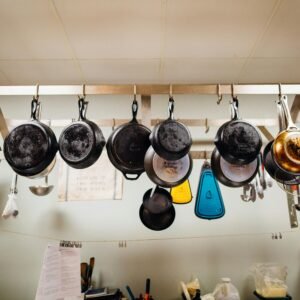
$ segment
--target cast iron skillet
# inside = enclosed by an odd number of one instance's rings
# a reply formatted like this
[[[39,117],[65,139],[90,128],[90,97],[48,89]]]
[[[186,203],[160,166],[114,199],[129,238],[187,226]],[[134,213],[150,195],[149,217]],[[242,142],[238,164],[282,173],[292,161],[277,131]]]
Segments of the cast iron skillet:
[[[40,122],[37,118],[37,112],[39,108],[38,98],[34,98],[31,103],[31,121],[18,126],[12,130],[4,140],[4,155],[8,163],[18,175],[25,176],[31,178],[35,178],[43,176],[51,171],[55,162],[55,157],[58,147],[56,137],[50,127]],[[47,168],[47,173],[44,172]]]
[[[183,157],[177,160],[167,160],[159,156],[154,150],[151,146],[150,146],[146,153],[145,158],[144,164],[147,175],[151,181],[160,186],[165,187],[173,187],[178,185],[184,182],[189,176],[192,170],[193,162],[190,153],[187,154]]]
[[[133,117],[131,121],[118,127],[117,129],[113,131],[108,140],[106,146],[108,155],[110,160],[114,166],[122,172],[126,179],[130,180],[134,180],[138,179],[141,174],[145,171],[144,166],[144,160],[145,154],[150,145],[149,136],[151,131],[143,125],[138,123],[136,119],[138,108],[138,104],[135,99],[132,104],[132,113]]]
[[[235,96],[231,104],[232,114],[232,119],[221,126],[218,130],[214,141],[217,148],[221,156],[227,161],[233,164],[240,165],[248,164],[256,159],[260,151],[262,145],[262,141],[261,137],[256,128],[247,122],[243,121],[239,119],[238,106],[238,100]]]
[[[164,230],[171,226],[174,221],[176,213],[175,214],[175,209],[173,205],[170,208],[170,209],[163,213],[159,214],[152,214],[147,208],[146,209],[142,203],[139,212],[140,219],[144,225],[145,226],[150,229],[155,231],[159,231]]]
[[[188,128],[181,123],[175,120],[173,115],[174,107],[174,99],[170,96],[169,103],[169,117],[166,121],[161,122],[155,126],[150,136],[151,144],[157,154],[163,158],[167,160],[177,160],[181,158],[186,155],[189,151],[192,144],[191,136]]]
[[[77,169],[81,169],[89,167],[97,161],[101,154],[105,144],[105,140],[101,130],[95,123],[91,121],[86,119],[87,102],[82,98],[78,99],[79,113],[79,121],[73,123],[64,129],[60,136],[59,141],[59,151],[61,156],[66,163],[70,166]]]
[[[226,186],[231,187],[241,187],[248,183],[252,181],[256,175],[259,167],[259,163],[258,158],[248,164],[242,165],[235,165],[230,163],[223,159],[217,149],[216,147],[212,152],[211,161],[211,166],[213,173],[217,180]]]
[[[171,194],[166,190],[162,188],[158,187],[157,186],[152,194],[153,189],[149,189],[144,195],[143,198],[143,205],[150,213],[155,214],[159,214],[164,213],[170,209],[173,204]]]

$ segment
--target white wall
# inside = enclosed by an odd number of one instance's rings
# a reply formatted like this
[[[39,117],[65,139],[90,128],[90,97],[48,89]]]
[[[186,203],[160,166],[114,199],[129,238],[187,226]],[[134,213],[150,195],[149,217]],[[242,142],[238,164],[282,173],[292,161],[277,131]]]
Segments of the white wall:
[[[249,274],[249,268],[253,262],[276,261],[289,266],[288,284],[291,295],[296,299],[300,294],[298,265],[300,252],[298,229],[290,230],[286,197],[275,183],[273,188],[267,191],[263,200],[258,199],[255,203],[243,203],[240,198],[241,189],[231,189],[221,186],[226,209],[226,215],[221,220],[209,221],[196,218],[194,214],[194,199],[189,205],[176,205],[176,220],[170,228],[162,232],[153,232],[144,227],[140,221],[138,213],[144,192],[152,185],[144,173],[138,182],[125,182],[123,200],[119,201],[106,200],[90,202],[58,203],[56,189],[47,197],[40,198],[31,194],[27,188],[33,181],[20,177],[19,184],[18,203],[20,214],[16,220],[0,220],[0,300],[34,299],[44,251],[48,242],[56,242],[61,239],[83,240],[82,261],[87,261],[91,255],[97,258],[93,277],[96,285],[113,286],[123,288],[129,284],[136,293],[143,291],[146,277],[152,278],[152,292],[155,299],[164,300],[180,299],[179,280],[189,281],[194,275],[199,278],[204,293],[211,292],[221,276],[229,276],[238,288],[243,299],[255,299],[251,295],[254,288],[253,282]],[[216,97],[204,96],[176,96],[175,118],[227,118],[229,114],[227,100],[216,106]],[[91,119],[112,118],[129,118],[132,96],[102,96],[88,98],[90,104],[88,115]],[[77,117],[77,97],[41,97],[44,118],[61,119]],[[240,97],[240,107],[242,118],[268,118],[276,117],[275,97],[245,97]],[[20,119],[27,119],[29,115],[31,97],[0,97],[0,106],[7,118]],[[2,161],[0,165],[0,210],[4,207],[9,189],[12,173],[6,162]],[[152,117],[166,117],[168,97],[153,97]],[[196,160],[190,180],[194,196],[196,193],[202,161]],[[212,128],[206,137],[203,128],[191,128],[193,137],[206,139],[214,136],[217,128]],[[271,232],[283,232],[283,240],[271,240]],[[118,240],[127,240],[127,248],[118,248]],[[51,174],[49,179],[51,183],[56,184],[56,168]],[[106,137],[110,134],[111,128],[103,128]]]

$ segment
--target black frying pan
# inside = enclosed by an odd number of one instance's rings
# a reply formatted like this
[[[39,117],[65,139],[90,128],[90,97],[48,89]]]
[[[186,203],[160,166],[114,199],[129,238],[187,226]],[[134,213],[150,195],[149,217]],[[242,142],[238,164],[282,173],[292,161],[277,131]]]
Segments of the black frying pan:
[[[214,174],[218,181],[225,185],[229,187],[240,187],[252,181],[256,175],[259,167],[259,162],[258,158],[248,164],[240,165],[235,165],[228,162],[222,157],[216,148],[212,151],[211,162],[211,167]]]
[[[58,146],[55,134],[50,127],[40,122],[37,118],[37,114],[39,107],[38,99],[34,98],[31,103],[31,121],[16,127],[8,134],[4,141],[4,155],[8,163],[17,174],[31,178],[41,177],[47,175],[52,169],[55,163],[55,158]]]
[[[181,123],[175,120],[173,116],[174,106],[174,99],[170,96],[169,103],[169,117],[166,121],[161,122],[155,126],[150,136],[151,144],[157,154],[163,158],[167,160],[177,160],[181,158],[186,155],[189,151],[191,147],[192,143],[192,139],[189,131],[187,127]]]
[[[218,130],[214,141],[217,148],[221,156],[227,161],[233,164],[239,165],[243,165],[248,164],[256,159],[260,151],[262,144],[262,140],[260,135],[255,127],[249,123],[239,119],[238,106],[238,99],[234,97],[231,104],[232,114],[232,119],[221,126]]]
[[[60,136],[59,141],[59,151],[61,156],[66,163],[70,166],[77,169],[81,169],[89,167],[97,161],[101,154],[105,143],[105,139],[100,128],[95,123],[91,121],[86,119],[86,111],[88,102],[84,101],[81,97],[78,102],[79,110],[79,121],[74,122],[63,130]]]
[[[171,226],[175,219],[175,215],[176,215],[174,206],[172,205],[169,210],[164,213],[158,214],[153,214],[146,208],[145,208],[143,204],[142,204],[139,211],[139,215],[141,220],[144,225],[145,226],[150,229],[155,231],[159,231],[164,230]]]
[[[150,189],[144,194],[143,199],[143,205],[150,213],[155,214],[159,214],[164,213],[170,209],[173,204],[171,194],[166,190],[162,188],[156,187],[153,193],[152,194],[153,189]]]
[[[145,171],[144,166],[144,160],[145,154],[150,145],[149,136],[151,131],[143,125],[138,123],[136,119],[138,108],[138,104],[135,99],[132,104],[132,113],[133,117],[131,121],[118,127],[117,129],[113,131],[108,140],[106,145],[109,158],[113,165],[122,172],[126,179],[130,180],[134,180],[138,179],[141,174]]]

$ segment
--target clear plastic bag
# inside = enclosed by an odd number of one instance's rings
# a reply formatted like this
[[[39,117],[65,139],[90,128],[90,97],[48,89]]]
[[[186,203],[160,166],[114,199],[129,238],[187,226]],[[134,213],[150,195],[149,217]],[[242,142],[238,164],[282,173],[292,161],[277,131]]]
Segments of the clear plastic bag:
[[[287,267],[280,265],[276,263],[260,263],[254,265],[251,269],[255,282],[256,292],[260,295],[267,298],[270,297],[286,297],[287,293],[286,279],[287,277]]]
[[[222,278],[222,282],[218,284],[217,285],[213,293],[215,300],[240,300],[240,298],[239,293],[237,289],[231,282],[230,278]]]

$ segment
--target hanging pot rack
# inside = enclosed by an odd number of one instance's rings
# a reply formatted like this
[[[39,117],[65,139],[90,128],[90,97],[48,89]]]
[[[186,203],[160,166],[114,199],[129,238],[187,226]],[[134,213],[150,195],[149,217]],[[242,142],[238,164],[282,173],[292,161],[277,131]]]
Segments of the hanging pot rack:
[[[225,95],[279,95],[283,94],[290,95],[296,95],[290,112],[295,122],[300,110],[300,84],[280,84],[276,83],[274,84],[171,84],[141,84],[135,85],[131,84],[117,85],[39,85],[17,86],[0,86],[0,96],[24,96],[29,95],[42,96],[61,95],[65,96],[92,95],[133,95],[141,95],[142,107],[142,117],[139,121],[148,127],[153,126],[163,119],[151,119],[151,95],[175,94],[196,95],[217,95],[216,101],[219,105]],[[218,127],[229,120],[225,119],[206,119],[179,119],[183,124],[193,127],[204,127],[206,133],[212,127]],[[277,126],[279,120],[275,119],[260,119],[246,119],[251,123],[259,128],[268,141],[274,138],[267,128]],[[3,139],[8,133],[10,129],[27,120],[17,120],[5,119],[0,106],[0,129]],[[113,127],[128,122],[128,119],[103,119],[101,120],[94,120],[99,126],[106,127]],[[42,122],[47,122],[51,121],[51,126],[56,127],[66,127],[72,120],[42,120]],[[191,156],[195,159],[202,159],[210,156],[211,151],[193,151]],[[203,146],[208,147],[212,145],[212,141],[193,141],[193,146]]]
[[[240,95],[264,95],[268,94],[273,95],[283,94],[292,95],[300,94],[300,84],[281,84],[281,92],[278,83],[273,84],[193,84],[172,84],[172,94],[192,94],[215,95],[232,95],[232,85],[234,88],[234,93]],[[139,84],[135,85],[131,84],[125,84],[123,85],[85,85],[85,95],[128,95],[133,94],[134,86],[136,86],[136,94],[141,95],[145,95],[170,94],[170,84]],[[82,85],[39,85],[39,95],[78,95],[82,94]],[[28,86],[0,86],[0,95],[35,95],[36,91],[36,85]]]

